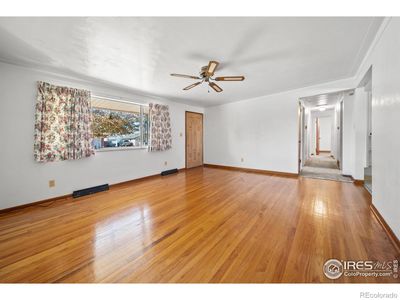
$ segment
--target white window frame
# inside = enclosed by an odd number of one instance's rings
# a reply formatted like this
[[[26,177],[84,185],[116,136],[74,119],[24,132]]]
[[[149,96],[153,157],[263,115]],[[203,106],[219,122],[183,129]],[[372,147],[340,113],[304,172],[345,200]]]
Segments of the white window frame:
[[[143,145],[143,128],[144,130],[143,121],[143,108],[145,107],[149,107],[149,105],[147,104],[139,103],[126,100],[108,97],[93,95],[92,94],[91,98],[95,98],[102,99],[110,101],[119,102],[135,105],[139,105],[140,109],[140,146],[118,147],[108,147],[97,149],[94,150],[97,152],[105,152],[135,150],[148,149],[148,145]],[[97,107],[92,107],[92,109]]]

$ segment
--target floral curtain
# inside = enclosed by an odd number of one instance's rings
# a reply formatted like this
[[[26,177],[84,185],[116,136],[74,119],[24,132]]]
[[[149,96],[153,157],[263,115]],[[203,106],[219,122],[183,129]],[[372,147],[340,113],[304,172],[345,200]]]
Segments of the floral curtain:
[[[156,104],[150,103],[149,106],[150,132],[150,143],[149,151],[164,151],[170,149],[172,146],[171,123],[170,120],[169,107],[166,105]]]
[[[94,155],[94,151],[92,146],[91,117],[91,97],[89,91],[65,87],[55,86],[45,82],[38,82],[38,91],[35,118],[34,155],[36,161],[41,162],[45,162],[67,160],[73,160]]]

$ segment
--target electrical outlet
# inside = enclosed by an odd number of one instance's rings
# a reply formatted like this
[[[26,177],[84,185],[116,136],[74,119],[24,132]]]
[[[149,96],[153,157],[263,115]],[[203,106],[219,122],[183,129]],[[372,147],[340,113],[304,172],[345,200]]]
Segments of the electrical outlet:
[[[244,158],[241,158],[241,162],[244,162]]]
[[[48,184],[49,186],[49,188],[51,188],[55,187],[55,180],[49,180]]]
[[[167,161],[166,162],[165,160],[164,165],[167,166]]]

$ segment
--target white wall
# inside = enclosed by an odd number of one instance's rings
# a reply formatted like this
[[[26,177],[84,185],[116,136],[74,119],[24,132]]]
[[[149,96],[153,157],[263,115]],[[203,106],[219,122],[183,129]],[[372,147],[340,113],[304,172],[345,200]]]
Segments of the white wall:
[[[340,120],[341,116],[341,111],[340,113],[341,106],[340,101],[335,105],[334,110],[333,116],[332,137],[332,146],[331,153],[335,159],[339,161],[339,164],[342,169],[341,152],[341,145],[340,134],[342,129]]]
[[[354,159],[354,168],[353,177],[356,179],[364,180],[364,168],[366,167],[367,149],[367,124],[368,94],[364,90],[364,88],[359,88],[355,90],[355,107],[353,120],[354,124],[354,135],[355,140]]]
[[[292,173],[298,173],[298,137],[299,133],[298,122],[298,100],[303,97],[351,88],[354,80],[342,80],[267,96],[211,107],[205,108],[205,163],[214,164]],[[242,157],[244,161],[240,162]]]
[[[347,175],[354,176],[355,156],[355,136],[354,113],[355,107],[354,95],[345,95],[343,99],[343,155],[342,170],[342,174]]]
[[[302,131],[303,133],[302,135],[303,139],[301,140],[303,148],[304,149],[302,155],[302,162],[301,166],[304,167],[305,163],[310,156],[311,146],[310,147],[312,132],[312,126],[311,113],[310,109],[306,107],[304,110],[305,111],[304,116],[304,127]]]
[[[310,143],[311,153],[312,155],[316,155],[316,145],[317,147],[316,140],[316,136],[317,128],[315,112],[313,111],[311,114],[311,136]]]
[[[393,18],[385,20],[375,41],[374,46],[367,55],[357,73],[356,83],[359,83],[372,65],[372,175],[373,179],[372,184],[372,193],[373,203],[397,236],[400,239],[400,163],[399,159],[400,147],[400,75],[400,18]]]
[[[260,169],[297,173],[298,147],[297,149],[298,133],[298,103],[295,98],[279,97],[276,98],[267,97],[255,100],[237,102],[206,109],[205,128],[205,163]],[[244,161],[240,162],[242,157]]]
[[[156,102],[163,102],[169,104],[171,115],[173,142],[173,148],[164,152],[150,153],[146,150],[132,150],[101,152],[97,152],[94,157],[73,161],[46,163],[36,163],[33,158],[33,142],[34,108],[36,97],[36,81],[41,80],[56,84],[66,85],[78,88],[86,88],[97,94],[124,98],[137,102],[146,103],[152,100],[142,96],[133,95],[125,91],[73,79],[67,79],[60,76],[6,64],[0,63],[0,135],[1,139],[0,154],[0,209],[11,207],[49,198],[68,194],[75,190],[106,183],[112,184],[158,173],[164,169],[181,168],[185,167],[185,147],[184,142],[185,110],[203,112],[202,108],[188,106],[174,102],[154,100]],[[51,179],[56,179],[56,188],[49,188],[47,182]],[[166,160],[168,165],[164,166]],[[179,133],[183,133],[182,138]]]
[[[344,153],[343,170],[343,174],[350,175],[355,179],[360,180],[364,180],[364,167],[366,167],[366,153],[367,131],[367,94],[364,90],[364,88],[356,88],[353,96],[345,96],[344,100],[344,121],[343,128],[344,126],[343,149]]]
[[[303,167],[310,156],[310,148],[311,150],[310,144],[312,128],[311,127],[311,109],[303,105],[305,104],[301,102],[301,106],[303,111],[303,116],[304,120],[302,121],[300,133],[301,135],[301,156],[300,154],[301,160],[301,168]]]

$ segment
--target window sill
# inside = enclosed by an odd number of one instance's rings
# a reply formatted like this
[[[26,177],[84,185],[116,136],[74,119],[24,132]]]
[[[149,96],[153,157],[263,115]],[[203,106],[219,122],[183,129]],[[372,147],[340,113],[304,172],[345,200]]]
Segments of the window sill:
[[[95,152],[106,152],[121,151],[138,150],[148,149],[148,146],[145,146],[141,147],[113,147],[98,149],[95,150]]]

